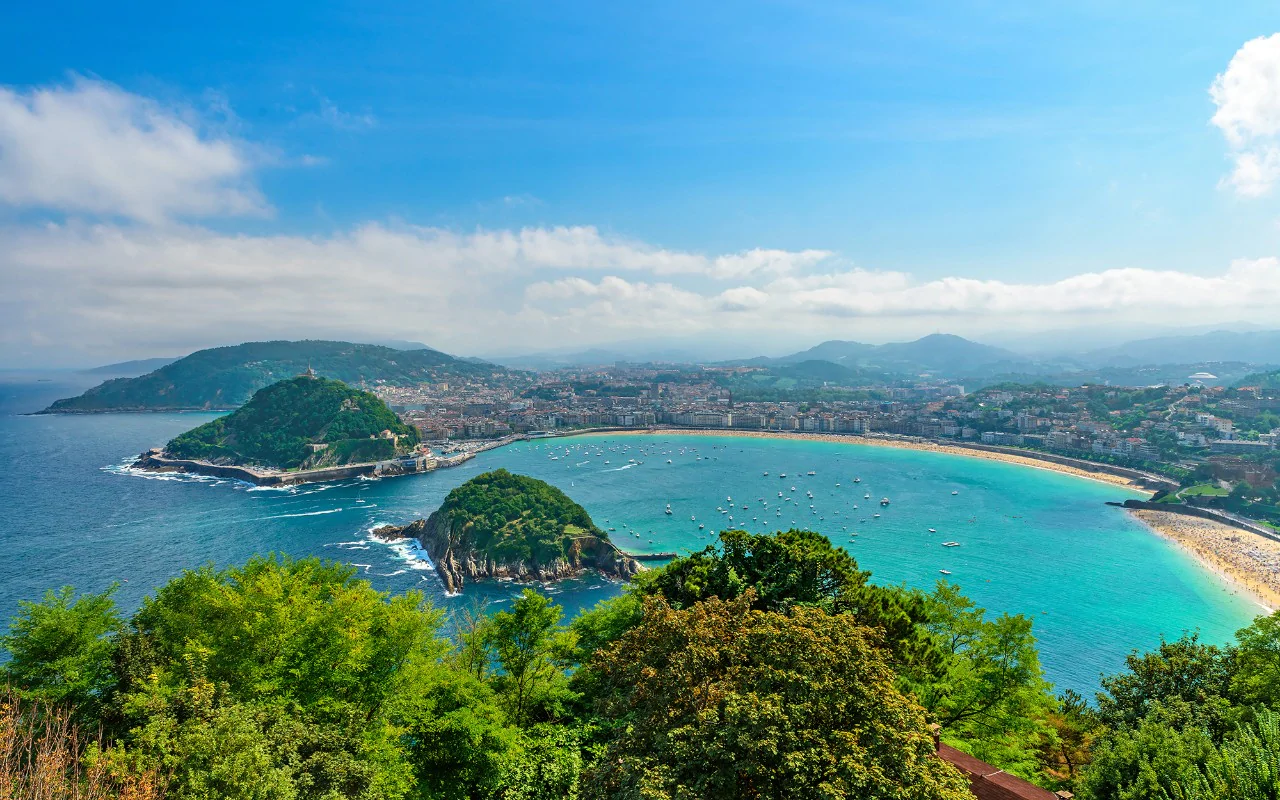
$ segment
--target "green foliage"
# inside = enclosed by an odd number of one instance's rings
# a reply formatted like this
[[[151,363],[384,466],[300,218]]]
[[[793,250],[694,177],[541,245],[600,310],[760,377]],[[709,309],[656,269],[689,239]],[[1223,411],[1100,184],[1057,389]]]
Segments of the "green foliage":
[[[859,570],[855,559],[817,532],[794,530],[772,534],[752,534],[742,530],[721,532],[718,544],[673,561],[644,583],[643,591],[663,597],[676,608],[686,608],[713,597],[729,601],[751,591],[753,609],[769,611],[785,611],[798,607],[815,606],[832,613],[850,613],[863,625],[881,630],[896,663],[927,669],[936,667],[936,657],[917,625],[924,620],[924,608],[919,599],[903,591],[868,584],[869,573]]]
[[[11,657],[0,668],[0,678],[20,690],[24,697],[72,707],[83,717],[91,719],[99,712],[116,683],[110,667],[114,644],[111,638],[124,628],[112,598],[114,586],[102,593],[75,597],[73,587],[67,586],[56,592],[47,591],[41,604],[22,600],[18,616],[12,622],[8,633],[0,638],[0,645]]]
[[[1167,718],[1160,703],[1155,703],[1135,727],[1115,730],[1100,739],[1094,750],[1092,763],[1079,786],[1082,796],[1091,800],[1157,800],[1168,795],[1170,791],[1188,777],[1190,771],[1202,767],[1213,751],[1213,742],[1204,730],[1194,727],[1180,727],[1180,720]]]
[[[1181,728],[1189,726],[1206,728],[1217,737],[1229,727],[1228,716],[1232,671],[1232,655],[1215,646],[1200,643],[1196,635],[1189,635],[1173,642],[1162,641],[1157,650],[1144,654],[1132,653],[1126,659],[1127,672],[1102,678],[1104,692],[1098,696],[1098,714],[1104,724],[1113,729],[1133,728],[1151,712],[1153,705],[1159,704],[1165,722]]]
[[[1253,706],[1260,705],[1274,709],[1280,709],[1280,614],[1258,617],[1253,624],[1237,632],[1237,645],[1233,653],[1232,671],[1230,692],[1239,703]]]
[[[451,491],[437,513],[446,516],[451,530],[466,538],[479,554],[497,561],[546,564],[558,558],[565,558],[577,540],[585,546],[608,541],[607,535],[594,524],[585,509],[555,487],[543,481],[500,469],[479,475]]]
[[[658,598],[647,601],[643,622],[599,653],[585,669],[596,674],[596,708],[601,718],[601,756],[588,772],[583,796],[605,798],[905,798],[968,798],[966,782],[948,765],[936,758],[922,708],[898,691],[875,632],[860,625],[849,615],[831,615],[818,608],[797,607],[790,615],[752,609],[754,594],[749,592],[732,601],[708,600],[679,611]]]
[[[498,612],[491,617],[485,631],[484,638],[501,670],[494,681],[511,719],[521,725],[530,724],[539,708],[544,715],[559,711],[568,698],[565,670],[570,663],[573,650],[573,637],[558,626],[563,610],[532,589],[526,589],[515,601],[511,611]]]
[[[1239,726],[1235,733],[1205,759],[1203,766],[1197,769],[1187,768],[1169,793],[1170,800],[1235,800],[1242,797],[1251,800],[1278,800],[1280,796],[1280,716],[1264,707],[1258,711],[1256,721]]]
[[[522,376],[495,365],[457,359],[434,350],[401,351],[381,346],[328,341],[274,341],[246,343],[234,346],[202,350],[140,377],[109,380],[77,397],[56,401],[49,411],[64,411],[231,409],[243,404],[258,390],[312,368],[321,376],[353,384],[366,381],[384,381],[395,386],[461,380],[522,382]]]
[[[1058,708],[1041,670],[1030,618],[1003,614],[992,620],[954,585],[940,580],[934,592],[926,597],[927,621],[925,626],[944,656],[941,674],[906,674],[905,682],[942,727],[944,739],[955,746],[1029,780],[1037,776],[1041,768],[1040,751],[1053,736],[1047,717]]]
[[[181,458],[203,459],[223,463],[268,465],[279,468],[334,465],[386,459],[413,447],[420,441],[417,429],[405,424],[375,395],[351,388],[341,382],[318,378],[299,377],[277,383],[258,391],[249,402],[236,411],[184,433],[170,441],[166,449],[170,455]],[[374,438],[387,429],[399,437],[396,442]],[[328,444],[328,448],[312,455],[308,444]]]

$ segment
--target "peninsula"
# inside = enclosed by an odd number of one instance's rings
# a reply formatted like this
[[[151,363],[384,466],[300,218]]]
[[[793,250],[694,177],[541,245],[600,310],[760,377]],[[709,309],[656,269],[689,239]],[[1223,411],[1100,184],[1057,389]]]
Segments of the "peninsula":
[[[377,384],[416,385],[462,381],[485,385],[517,380],[513,372],[499,366],[476,360],[457,358],[433,349],[401,350],[383,346],[335,341],[307,340],[255,342],[198,351],[138,377],[110,379],[78,396],[56,401],[41,413],[85,413],[125,411],[228,410],[241,406],[258,390],[309,369],[320,376],[355,384],[365,381]]]
[[[377,397],[338,381],[321,378],[311,372],[264,387],[235,412],[211,421],[175,437],[162,450],[145,452],[134,466],[151,469],[168,469],[238,478],[257,483],[291,483],[306,480],[321,480],[378,470],[381,465],[400,471],[420,471],[426,456],[419,452],[419,435],[416,429],[404,423]]]
[[[590,569],[612,578],[629,578],[643,569],[635,559],[620,551],[591,519],[585,509],[555,487],[543,481],[500,469],[479,475],[451,491],[440,508],[428,517],[404,526],[383,526],[372,533],[383,540],[414,538],[420,541],[450,593],[459,592],[467,580],[487,578],[546,581],[575,577]]]

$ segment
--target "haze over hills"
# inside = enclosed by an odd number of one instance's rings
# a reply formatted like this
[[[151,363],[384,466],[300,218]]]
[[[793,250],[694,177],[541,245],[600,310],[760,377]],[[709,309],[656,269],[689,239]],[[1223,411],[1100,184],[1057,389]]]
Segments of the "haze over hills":
[[[81,370],[82,374],[118,377],[134,377],[146,374],[176,361],[179,357],[158,357],[152,358],[138,359]]]
[[[139,377],[108,380],[76,397],[55,401],[46,411],[50,413],[146,410],[234,409],[248,400],[256,391],[276,381],[303,373],[309,368],[321,376],[352,384],[381,381],[398,384],[414,384],[464,379],[483,381],[513,377],[503,366],[461,359],[431,349],[400,350],[374,345],[328,341],[308,340],[257,342],[202,350]]]
[[[1128,366],[1144,364],[1207,362],[1243,362],[1264,365],[1280,365],[1280,330],[1243,332],[1217,331],[1196,335],[1169,336],[1131,341],[1117,346],[1099,349],[1077,356],[1082,363],[1099,366]]]

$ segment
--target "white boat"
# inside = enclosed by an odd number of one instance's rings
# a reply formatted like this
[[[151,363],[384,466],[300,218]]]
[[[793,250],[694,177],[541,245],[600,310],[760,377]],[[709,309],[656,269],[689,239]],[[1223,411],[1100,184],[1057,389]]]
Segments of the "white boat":
[[[672,510],[670,506],[668,505],[665,509],[664,513],[667,515],[672,515]]]
[[[928,531],[930,533],[935,533],[937,532],[936,529],[932,528],[929,528]]]
[[[705,525],[703,524],[699,524],[698,526],[699,530],[703,530],[705,527]]]
[[[883,506],[887,506],[891,503],[890,502],[889,498],[885,497],[882,497],[880,501],[880,505]]]
[[[789,490],[789,491],[794,492],[796,491],[796,488],[793,486],[791,486]]]
[[[769,474],[766,470],[764,473],[763,471],[763,476],[767,477]]]
[[[859,477],[855,477],[853,480],[854,484],[859,483],[861,482],[861,478]]]
[[[951,493],[952,496],[954,496],[958,495],[958,491],[954,490]]]
[[[960,543],[952,541],[942,543],[942,546],[947,547],[955,547],[960,546]]]
[[[816,472],[811,470],[806,473],[809,476],[815,476],[816,474]]]
[[[944,575],[952,575],[951,571],[943,569],[940,569],[939,572]]]
[[[881,515],[879,513],[875,513],[874,515],[873,513],[873,518],[880,518]]]
[[[787,477],[786,474],[787,473],[780,473],[779,476],[780,479],[783,479]]]

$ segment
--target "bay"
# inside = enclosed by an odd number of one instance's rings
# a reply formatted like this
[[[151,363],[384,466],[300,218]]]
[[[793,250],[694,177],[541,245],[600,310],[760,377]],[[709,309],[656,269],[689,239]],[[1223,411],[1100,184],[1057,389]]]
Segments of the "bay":
[[[498,609],[522,588],[506,582],[469,585],[461,597],[447,597],[422,553],[372,541],[370,528],[428,516],[452,488],[481,472],[500,467],[550,481],[583,505],[622,548],[635,552],[686,551],[703,547],[724,527],[761,531],[800,527],[819,531],[850,551],[877,582],[927,588],[945,576],[990,611],[1031,615],[1048,677],[1060,688],[1096,691],[1099,674],[1119,669],[1127,653],[1194,630],[1209,642],[1224,642],[1262,610],[1201,567],[1185,553],[1103,502],[1137,495],[1097,481],[978,458],[821,441],[685,435],[596,435],[520,443],[485,453],[462,466],[421,476],[316,484],[279,490],[190,476],[136,474],[126,467],[137,453],[217,415],[195,413],[19,417],[15,401],[0,421],[0,617],[9,618],[23,601],[65,583],[90,592],[118,583],[117,601],[128,612],[148,593],[187,567],[237,564],[257,553],[315,555],[352,564],[377,587],[391,592],[418,589],[448,610],[483,601]],[[593,576],[547,588],[571,615],[620,591],[620,585]],[[31,398],[10,386],[8,397]]]

